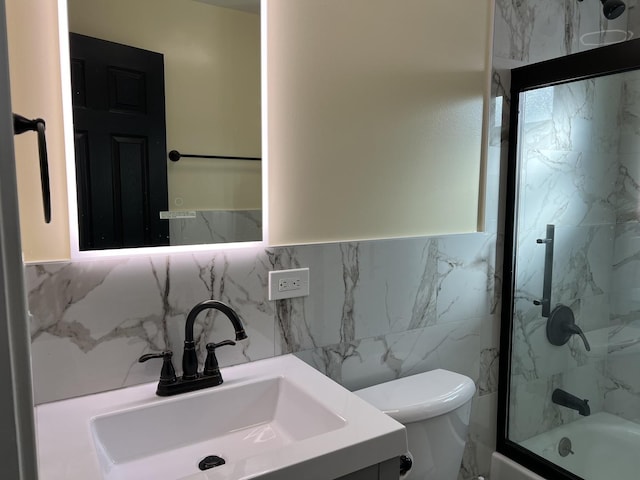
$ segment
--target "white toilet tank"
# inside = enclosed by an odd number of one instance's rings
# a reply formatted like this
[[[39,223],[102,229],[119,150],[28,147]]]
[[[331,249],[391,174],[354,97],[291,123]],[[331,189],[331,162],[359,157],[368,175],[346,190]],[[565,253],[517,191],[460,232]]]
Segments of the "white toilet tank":
[[[409,454],[413,461],[413,466],[403,479],[410,480],[457,480],[467,436],[471,406],[471,400],[475,392],[475,384],[469,377],[452,372],[439,369],[398,379],[353,392],[358,396],[404,425],[407,430]]]

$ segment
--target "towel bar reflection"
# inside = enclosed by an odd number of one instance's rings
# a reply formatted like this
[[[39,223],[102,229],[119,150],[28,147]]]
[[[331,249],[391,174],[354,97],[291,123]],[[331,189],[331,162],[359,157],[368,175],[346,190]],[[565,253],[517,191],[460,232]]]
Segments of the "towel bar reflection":
[[[235,156],[213,155],[184,154],[176,150],[173,150],[169,152],[168,156],[171,161],[175,162],[179,161],[181,157],[190,158],[195,158],[218,159],[246,160],[257,161],[261,161],[261,157],[249,157]]]

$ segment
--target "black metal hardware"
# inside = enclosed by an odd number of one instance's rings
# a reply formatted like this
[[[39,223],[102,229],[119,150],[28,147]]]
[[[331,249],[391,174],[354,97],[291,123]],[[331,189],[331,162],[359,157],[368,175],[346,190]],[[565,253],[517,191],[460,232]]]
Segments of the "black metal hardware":
[[[198,465],[199,469],[203,471],[222,465],[226,463],[224,459],[218,456],[214,455],[210,455],[201,460]]]
[[[208,300],[195,305],[186,318],[184,350],[182,366],[184,374],[180,377],[176,377],[171,360],[172,355],[171,351],[154,354],[147,354],[140,357],[139,362],[144,362],[152,358],[163,358],[164,362],[156,394],[160,396],[168,396],[215,386],[223,383],[214,350],[222,346],[236,344],[232,340],[227,340],[217,343],[207,344],[207,355],[203,372],[198,373],[198,361],[193,333],[195,321],[198,314],[206,309],[215,309],[225,314],[234,327],[237,341],[247,338],[242,322],[234,310],[225,303],[214,300]]]
[[[575,410],[582,416],[590,416],[590,409],[587,399],[581,399],[563,390],[559,389],[555,389],[552,394],[552,402],[559,405]]]
[[[572,451],[572,444],[571,440],[567,437],[563,437],[559,442],[558,447],[558,453],[561,457],[565,457],[569,455],[570,453],[572,456],[575,452]]]
[[[51,210],[50,187],[48,160],[45,131],[46,129],[45,121],[40,118],[30,120],[20,115],[13,113],[13,124],[14,134],[18,135],[28,131],[37,131],[41,184],[41,189],[43,202],[44,218],[46,223],[51,223]]]
[[[589,351],[591,350],[589,343],[581,328],[575,324],[575,318],[573,312],[570,307],[560,304],[555,307],[550,316],[546,326],[546,333],[548,341],[553,345],[560,346],[565,345],[573,335],[579,335],[583,341],[586,350]]]
[[[400,455],[400,475],[404,475],[405,474],[412,468],[413,464],[412,458],[406,455],[402,455],[401,457]]]
[[[256,161],[260,161],[262,159],[259,157],[253,157],[231,156],[209,155],[187,154],[183,154],[176,150],[173,150],[169,152],[168,156],[171,161],[175,162],[179,161],[181,157],[190,158],[195,158],[218,159],[246,160]]]
[[[541,315],[544,317],[549,317],[551,310],[550,306],[551,304],[552,277],[553,265],[553,256],[555,232],[555,226],[549,223],[546,227],[546,238],[542,239],[537,239],[536,244],[545,244],[545,258],[544,267],[543,290],[543,298],[540,300],[534,300],[533,303],[538,306],[541,305],[542,309]]]
[[[220,347],[230,345],[235,345],[236,343],[230,340],[225,340],[219,343],[208,343],[206,346],[207,351],[207,355],[205,361],[203,372],[203,376],[214,377],[218,384],[223,383],[223,379],[219,369],[217,358],[215,354],[215,350]]]
[[[158,358],[163,358],[163,363],[160,378],[159,385],[165,385],[175,383],[177,379],[172,361],[172,357],[173,355],[172,351],[168,350],[160,353],[144,354],[137,360],[141,363],[145,362],[151,359]]]

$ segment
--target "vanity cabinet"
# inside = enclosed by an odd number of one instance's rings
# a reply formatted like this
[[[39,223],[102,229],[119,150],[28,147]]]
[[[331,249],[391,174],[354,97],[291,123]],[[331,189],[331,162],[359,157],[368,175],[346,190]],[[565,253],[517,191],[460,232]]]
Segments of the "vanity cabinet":
[[[335,480],[399,480],[399,458],[393,458],[378,464],[365,468],[341,477]]]

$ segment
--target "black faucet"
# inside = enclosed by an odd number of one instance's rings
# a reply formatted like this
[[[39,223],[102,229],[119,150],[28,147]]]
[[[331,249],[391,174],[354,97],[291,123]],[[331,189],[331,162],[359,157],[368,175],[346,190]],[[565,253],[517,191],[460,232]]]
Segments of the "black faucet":
[[[183,373],[182,377],[176,377],[172,361],[172,351],[152,354],[147,354],[140,357],[139,362],[144,362],[152,358],[163,358],[163,365],[156,393],[160,396],[168,396],[220,385],[223,381],[218,365],[215,350],[221,346],[230,345],[235,345],[235,341],[225,340],[219,343],[210,343],[206,345],[207,355],[202,372],[198,373],[198,361],[193,332],[196,318],[201,311],[208,309],[215,309],[225,314],[234,327],[236,340],[242,340],[247,338],[243,325],[235,311],[225,303],[215,300],[206,300],[194,306],[187,316],[185,327],[185,335],[183,359]]]
[[[580,415],[585,416],[590,416],[590,409],[587,399],[581,399],[563,390],[559,389],[555,389],[552,394],[552,402],[559,405],[576,410]]]

